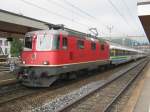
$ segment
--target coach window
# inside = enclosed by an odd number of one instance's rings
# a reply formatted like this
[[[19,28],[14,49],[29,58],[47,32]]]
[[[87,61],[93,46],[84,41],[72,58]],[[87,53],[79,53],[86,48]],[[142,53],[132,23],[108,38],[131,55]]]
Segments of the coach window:
[[[119,56],[119,51],[120,50],[116,49],[116,56]]]
[[[123,50],[120,50],[120,56],[124,55],[123,54]]]
[[[126,51],[124,49],[123,54],[126,55]]]
[[[118,50],[116,48],[115,52],[116,50],[115,56],[118,56]]]
[[[113,56],[115,56],[115,49],[111,49],[110,51],[110,55]]]
[[[77,43],[77,48],[82,49],[84,49],[84,41],[80,40],[78,40]]]
[[[62,47],[63,49],[67,49],[68,45],[68,41],[66,37],[63,37],[62,42]]]
[[[125,55],[127,55],[127,51],[125,49]]]
[[[122,56],[122,50],[119,50],[119,56]]]
[[[117,50],[117,56],[121,55],[120,54],[120,50]]]

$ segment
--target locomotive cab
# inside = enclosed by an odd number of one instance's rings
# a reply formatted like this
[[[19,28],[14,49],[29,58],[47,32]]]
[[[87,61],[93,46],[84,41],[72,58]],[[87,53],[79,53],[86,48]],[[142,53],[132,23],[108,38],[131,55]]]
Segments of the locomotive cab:
[[[49,31],[31,32],[27,33],[25,36],[24,45],[24,49],[22,53],[21,54],[22,64],[19,66],[21,67],[19,72],[18,73],[19,78],[21,75],[21,80],[23,77],[23,83],[27,83],[24,85],[29,84],[26,86],[32,86],[34,85],[30,83],[34,81],[29,81],[32,80],[37,81],[37,83],[34,82],[35,87],[36,86],[38,85],[47,86],[49,85],[58,78],[57,77],[52,75],[56,74],[57,70],[52,67],[52,69],[48,68],[58,63],[59,59],[57,59],[58,57],[58,53],[60,49],[60,43],[61,33],[49,30]],[[46,82],[47,78],[50,78],[51,81],[47,80]],[[37,79],[40,80],[38,83]],[[42,80],[43,80],[45,81],[41,81]],[[46,80],[44,80],[45,78]],[[40,83],[42,82],[42,84]]]
[[[32,50],[33,51],[48,51],[55,50],[59,48],[59,39],[60,41],[59,35],[53,34],[48,34],[45,32],[44,34],[44,32],[40,34],[30,34],[30,33],[25,36],[25,42],[24,47],[25,47],[24,51]]]
[[[52,60],[50,60],[51,55],[54,55],[56,51],[58,51],[60,47],[60,36],[61,38],[60,34],[58,34],[47,32],[36,33],[32,32],[34,33],[28,33],[25,38],[24,46],[24,50],[21,55],[22,63],[22,64],[29,65],[33,65],[31,66],[38,65],[49,65],[50,63],[54,64],[56,62],[52,62]]]

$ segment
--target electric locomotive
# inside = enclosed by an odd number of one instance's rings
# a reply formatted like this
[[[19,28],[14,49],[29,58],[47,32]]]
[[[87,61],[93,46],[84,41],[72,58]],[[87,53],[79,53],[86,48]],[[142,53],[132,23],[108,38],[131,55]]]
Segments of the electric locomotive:
[[[71,76],[81,70],[89,70],[94,69],[102,65],[106,65],[110,64],[109,44],[105,41],[102,39],[95,38],[94,36],[89,35],[76,31],[68,29],[53,29],[53,28],[49,30],[44,30],[29,32],[25,35],[25,44],[23,52],[21,54],[21,60],[22,62],[20,66],[18,74],[18,78],[21,79],[22,83],[27,86],[36,87],[47,87],[49,86],[60,77],[65,75],[70,76]]]

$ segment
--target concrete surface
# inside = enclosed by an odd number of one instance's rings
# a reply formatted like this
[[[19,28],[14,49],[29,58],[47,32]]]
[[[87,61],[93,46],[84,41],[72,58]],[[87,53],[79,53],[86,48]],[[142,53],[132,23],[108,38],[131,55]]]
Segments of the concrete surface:
[[[150,64],[148,64],[148,68],[149,67],[145,73],[147,74],[145,74],[146,76],[144,83],[143,88],[141,92],[140,96],[136,104],[133,112],[150,112]]]

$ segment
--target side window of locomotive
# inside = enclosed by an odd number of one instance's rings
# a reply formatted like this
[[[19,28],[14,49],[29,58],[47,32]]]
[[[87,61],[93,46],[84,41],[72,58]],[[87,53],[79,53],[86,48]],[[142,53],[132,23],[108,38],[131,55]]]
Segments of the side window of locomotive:
[[[105,47],[103,43],[101,46],[101,51],[104,51]]]
[[[84,41],[80,40],[77,40],[77,48],[80,49],[84,49]]]
[[[28,48],[32,49],[32,38],[30,37],[25,37],[25,47]]]
[[[96,50],[96,43],[95,42],[91,42],[91,48],[92,50]]]
[[[68,47],[68,41],[66,37],[63,37],[62,42],[62,47],[63,49],[67,49]]]

